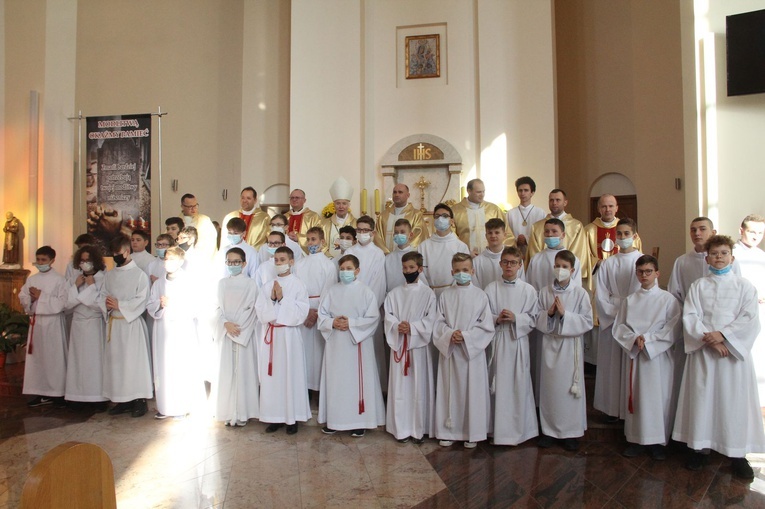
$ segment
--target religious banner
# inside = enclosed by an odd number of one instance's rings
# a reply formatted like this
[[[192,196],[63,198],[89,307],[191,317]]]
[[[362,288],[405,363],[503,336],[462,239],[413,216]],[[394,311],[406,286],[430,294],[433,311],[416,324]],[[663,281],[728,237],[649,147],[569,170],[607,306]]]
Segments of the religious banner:
[[[88,232],[97,238],[99,247],[105,255],[111,256],[108,246],[112,238],[121,233],[129,236],[136,229],[144,230],[151,235],[151,114],[129,115],[87,118],[87,133],[86,216]]]

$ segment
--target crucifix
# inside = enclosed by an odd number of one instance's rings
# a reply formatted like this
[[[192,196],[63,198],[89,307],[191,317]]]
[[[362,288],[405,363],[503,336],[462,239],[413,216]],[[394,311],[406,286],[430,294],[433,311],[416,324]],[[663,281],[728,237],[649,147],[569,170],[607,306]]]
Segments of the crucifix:
[[[421,205],[420,210],[423,214],[427,212],[425,205],[425,189],[430,186],[431,183],[424,178],[422,175],[419,180],[415,184],[416,187],[420,189],[420,197]]]

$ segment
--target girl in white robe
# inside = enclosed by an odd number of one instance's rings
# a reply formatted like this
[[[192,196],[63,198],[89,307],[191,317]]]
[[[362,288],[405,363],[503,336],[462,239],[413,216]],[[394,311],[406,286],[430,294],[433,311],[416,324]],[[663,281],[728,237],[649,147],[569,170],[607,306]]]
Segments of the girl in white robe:
[[[435,395],[434,378],[429,346],[437,314],[435,293],[418,278],[422,270],[422,256],[415,252],[404,254],[403,267],[413,281],[395,288],[386,296],[384,307],[384,323],[386,340],[391,349],[387,407],[386,430],[403,443],[411,437],[420,444],[424,435],[434,436],[434,399]],[[399,332],[403,321],[408,325],[409,333]]]
[[[380,320],[378,303],[371,289],[356,279],[359,272],[359,261],[354,255],[344,255],[339,261],[341,283],[334,285],[320,302],[318,326],[326,341],[321,378],[318,423],[326,423],[323,433],[331,434],[338,430],[353,430],[353,437],[364,436],[364,429],[373,429],[385,423],[385,411],[372,338]]]
[[[99,302],[103,284],[105,266],[101,255],[97,248],[90,246],[84,246],[75,253],[72,266],[83,272],[69,285],[67,308],[73,312],[67,361],[66,396],[67,401],[100,403],[108,400],[102,396],[103,360],[103,352],[106,339],[105,316],[100,307]]]
[[[243,272],[246,262],[244,252],[238,248],[234,248],[227,253],[227,264],[229,276],[219,281],[218,292],[217,326],[215,332],[215,338],[220,350],[220,363],[214,388],[216,392],[215,415],[216,420],[225,422],[230,426],[245,426],[249,419],[259,417],[259,386],[257,366],[256,323],[255,303],[258,295],[258,284]]]

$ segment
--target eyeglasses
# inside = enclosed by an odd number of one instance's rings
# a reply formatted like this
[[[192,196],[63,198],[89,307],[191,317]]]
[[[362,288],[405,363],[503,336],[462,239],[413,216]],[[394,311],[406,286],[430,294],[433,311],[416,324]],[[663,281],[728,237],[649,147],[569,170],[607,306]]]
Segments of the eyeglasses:
[[[168,248],[170,247],[169,244],[165,243],[156,243],[155,242],[154,247],[159,249],[164,248]]]
[[[241,266],[243,263],[243,261],[241,260],[228,260],[225,262],[227,266]]]
[[[517,260],[502,260],[498,263],[502,266],[507,266],[514,267],[520,265],[521,262]]]
[[[362,233],[371,233],[372,231],[371,229],[357,228],[356,231],[357,234]]]
[[[731,255],[731,251],[725,250],[723,251],[710,252],[707,254],[711,257],[723,257]]]
[[[199,206],[198,202],[197,204],[189,205],[183,205],[182,203],[182,208],[195,209],[199,207]]]
[[[285,243],[281,242],[269,242],[267,243],[269,247],[279,247],[283,245]]]
[[[280,227],[285,227],[285,224],[277,223],[271,223],[270,226],[271,228]]]
[[[442,218],[451,219],[451,216],[447,213],[442,213],[444,214],[436,215],[434,213],[434,218],[439,219],[437,218]]]
[[[654,269],[644,269],[646,270],[637,269],[636,271],[638,276],[648,276],[652,275],[655,271]]]

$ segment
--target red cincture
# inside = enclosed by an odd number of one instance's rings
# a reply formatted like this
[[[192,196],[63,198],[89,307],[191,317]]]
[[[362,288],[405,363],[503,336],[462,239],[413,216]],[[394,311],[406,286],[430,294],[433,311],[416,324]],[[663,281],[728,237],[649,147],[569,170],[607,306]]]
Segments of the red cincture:
[[[408,336],[405,332],[404,335],[402,349],[400,352],[394,352],[394,361],[399,364],[403,358],[404,362],[404,368],[403,370],[404,376],[408,376],[409,366],[410,368],[410,356],[408,348]]]
[[[630,381],[629,390],[628,411],[632,414],[634,413],[633,398],[633,375],[634,359],[630,359],[630,372],[629,377]]]
[[[268,376],[272,376],[273,358],[273,337],[275,328],[279,328],[286,327],[283,325],[269,323],[264,339],[264,343],[269,346],[269,357],[268,370],[267,372]]]
[[[365,412],[364,392],[363,371],[363,365],[362,348],[361,343],[357,343],[358,353],[358,362],[359,384],[359,415]]]
[[[30,318],[30,335],[27,350],[27,354],[32,355],[33,351],[33,345],[34,329],[36,318],[36,313],[34,313]]]

